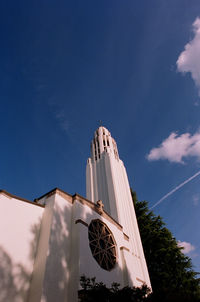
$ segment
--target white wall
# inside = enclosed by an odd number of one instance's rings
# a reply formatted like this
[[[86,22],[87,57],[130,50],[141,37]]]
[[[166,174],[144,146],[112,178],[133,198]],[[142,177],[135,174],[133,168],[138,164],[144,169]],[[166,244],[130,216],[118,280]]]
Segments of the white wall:
[[[42,297],[42,302],[69,301],[67,300],[68,290],[68,285],[70,274],[70,259],[71,247],[71,238],[72,234],[71,229],[72,203],[57,193],[55,195],[51,196],[45,200],[46,207],[50,206],[51,208],[52,216],[50,226],[50,230],[48,242],[48,250],[46,256],[46,260],[44,276],[43,282]]]
[[[52,202],[51,206],[52,216],[51,228],[49,238],[49,245],[45,271],[44,275],[43,286],[42,302],[66,301],[68,302],[77,301],[78,288],[80,290],[80,276],[85,275],[88,277],[96,277],[96,280],[104,282],[108,287],[114,282],[118,282],[123,286],[135,284],[135,274],[129,273],[129,268],[133,268],[132,272],[136,269],[134,258],[129,251],[122,257],[123,253],[120,248],[125,248],[130,250],[130,243],[124,237],[123,230],[110,220],[100,215],[95,211],[85,202],[80,202],[79,198],[72,203],[71,198],[63,197],[56,193],[45,200],[46,207]],[[117,256],[117,262],[114,268],[110,272],[101,268],[93,257],[89,246],[88,231],[88,226],[79,222],[81,221],[89,225],[93,219],[100,219],[107,225],[113,234],[116,242]]]
[[[119,282],[121,286],[132,285],[142,285],[136,279],[139,275],[140,259],[132,254],[131,245],[131,240],[128,241],[121,227],[104,213],[103,215],[98,214],[94,205],[83,198],[76,195],[75,198],[58,190],[54,190],[38,201],[43,207],[14,198],[8,194],[0,193],[0,211],[1,215],[0,224],[0,302],[52,302],[59,301],[74,302],[78,300],[78,290],[80,287],[80,276],[84,274],[88,277],[95,277],[98,282],[103,281],[108,287],[113,282]],[[113,234],[116,242],[117,256],[117,262],[115,266],[111,271],[107,271],[101,268],[93,257],[92,253],[89,246],[88,231],[88,226],[93,219],[100,219],[106,224]]]
[[[37,248],[38,238],[42,216],[44,208],[12,197],[4,193],[0,193],[0,211],[1,215],[0,224],[0,301],[8,301],[17,302],[26,301],[29,289],[31,276],[33,269],[35,254]]]
[[[114,238],[116,242],[117,256],[117,262],[114,268],[110,271],[105,270],[101,268],[97,262],[93,257],[92,253],[89,246],[88,231],[88,227],[81,223],[79,223],[77,227],[79,232],[79,253],[78,257],[76,261],[79,261],[79,278],[81,275],[85,275],[88,277],[95,277],[98,282],[103,281],[108,287],[114,282],[120,283],[121,286],[131,285],[135,284],[135,279],[129,272],[127,268],[124,264],[124,259],[122,258],[121,249],[119,248],[125,247],[126,249],[130,249],[130,243],[124,237],[123,230],[119,228],[113,223],[109,220],[103,217],[94,211],[93,211],[85,205],[83,205],[77,202],[76,209],[76,219],[80,219],[89,225],[93,219],[100,219],[106,224],[113,234]],[[133,263],[134,260],[132,255],[128,251],[129,257],[127,260],[127,264],[134,272]],[[127,274],[129,274],[129,279],[127,278]]]

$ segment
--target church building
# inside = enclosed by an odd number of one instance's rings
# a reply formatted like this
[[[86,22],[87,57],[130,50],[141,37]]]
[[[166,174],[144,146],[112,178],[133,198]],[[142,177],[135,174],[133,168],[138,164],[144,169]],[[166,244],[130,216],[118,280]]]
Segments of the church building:
[[[80,276],[95,277],[97,282],[103,281],[108,287],[115,281],[123,287],[128,285],[140,287],[144,283],[151,288],[148,271],[144,255],[136,217],[125,167],[119,156],[116,142],[106,128],[101,126],[95,132],[91,145],[91,157],[87,160],[86,175],[86,199],[78,194],[71,195],[58,188],[56,188],[31,202],[0,189],[0,301],[15,302],[77,302],[80,285]]]

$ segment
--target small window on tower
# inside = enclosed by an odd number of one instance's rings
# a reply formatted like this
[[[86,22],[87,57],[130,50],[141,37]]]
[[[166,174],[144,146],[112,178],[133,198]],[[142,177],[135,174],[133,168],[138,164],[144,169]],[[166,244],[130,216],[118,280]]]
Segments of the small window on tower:
[[[107,140],[107,144],[109,147],[109,140]]]
[[[103,140],[103,144],[105,147],[105,140]]]

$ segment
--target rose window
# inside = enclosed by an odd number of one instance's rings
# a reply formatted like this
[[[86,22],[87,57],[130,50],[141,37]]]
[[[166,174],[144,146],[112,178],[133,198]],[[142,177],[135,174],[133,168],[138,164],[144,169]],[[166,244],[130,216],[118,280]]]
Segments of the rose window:
[[[88,235],[89,239],[89,243],[92,254],[95,259],[102,268],[109,271],[110,270],[115,266],[116,260],[116,246],[113,235],[107,226],[100,220],[96,219],[97,220],[92,220],[88,228],[89,232]]]

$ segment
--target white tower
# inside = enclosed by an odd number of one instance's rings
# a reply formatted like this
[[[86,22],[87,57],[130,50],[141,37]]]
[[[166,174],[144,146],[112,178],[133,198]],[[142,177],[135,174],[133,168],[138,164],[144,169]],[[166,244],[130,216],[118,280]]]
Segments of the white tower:
[[[104,205],[104,210],[122,226],[125,234],[128,235],[131,249],[129,255],[129,259],[127,265],[131,275],[134,275],[134,280],[142,277],[146,284],[151,288],[148,271],[144,255],[136,217],[130,190],[130,186],[128,180],[126,170],[123,163],[120,159],[118,153],[116,141],[111,136],[110,132],[104,127],[99,127],[96,131],[93,139],[91,143],[91,158],[88,159],[86,171],[86,197],[94,203],[98,200],[102,200]],[[133,281],[131,285],[135,285]]]

